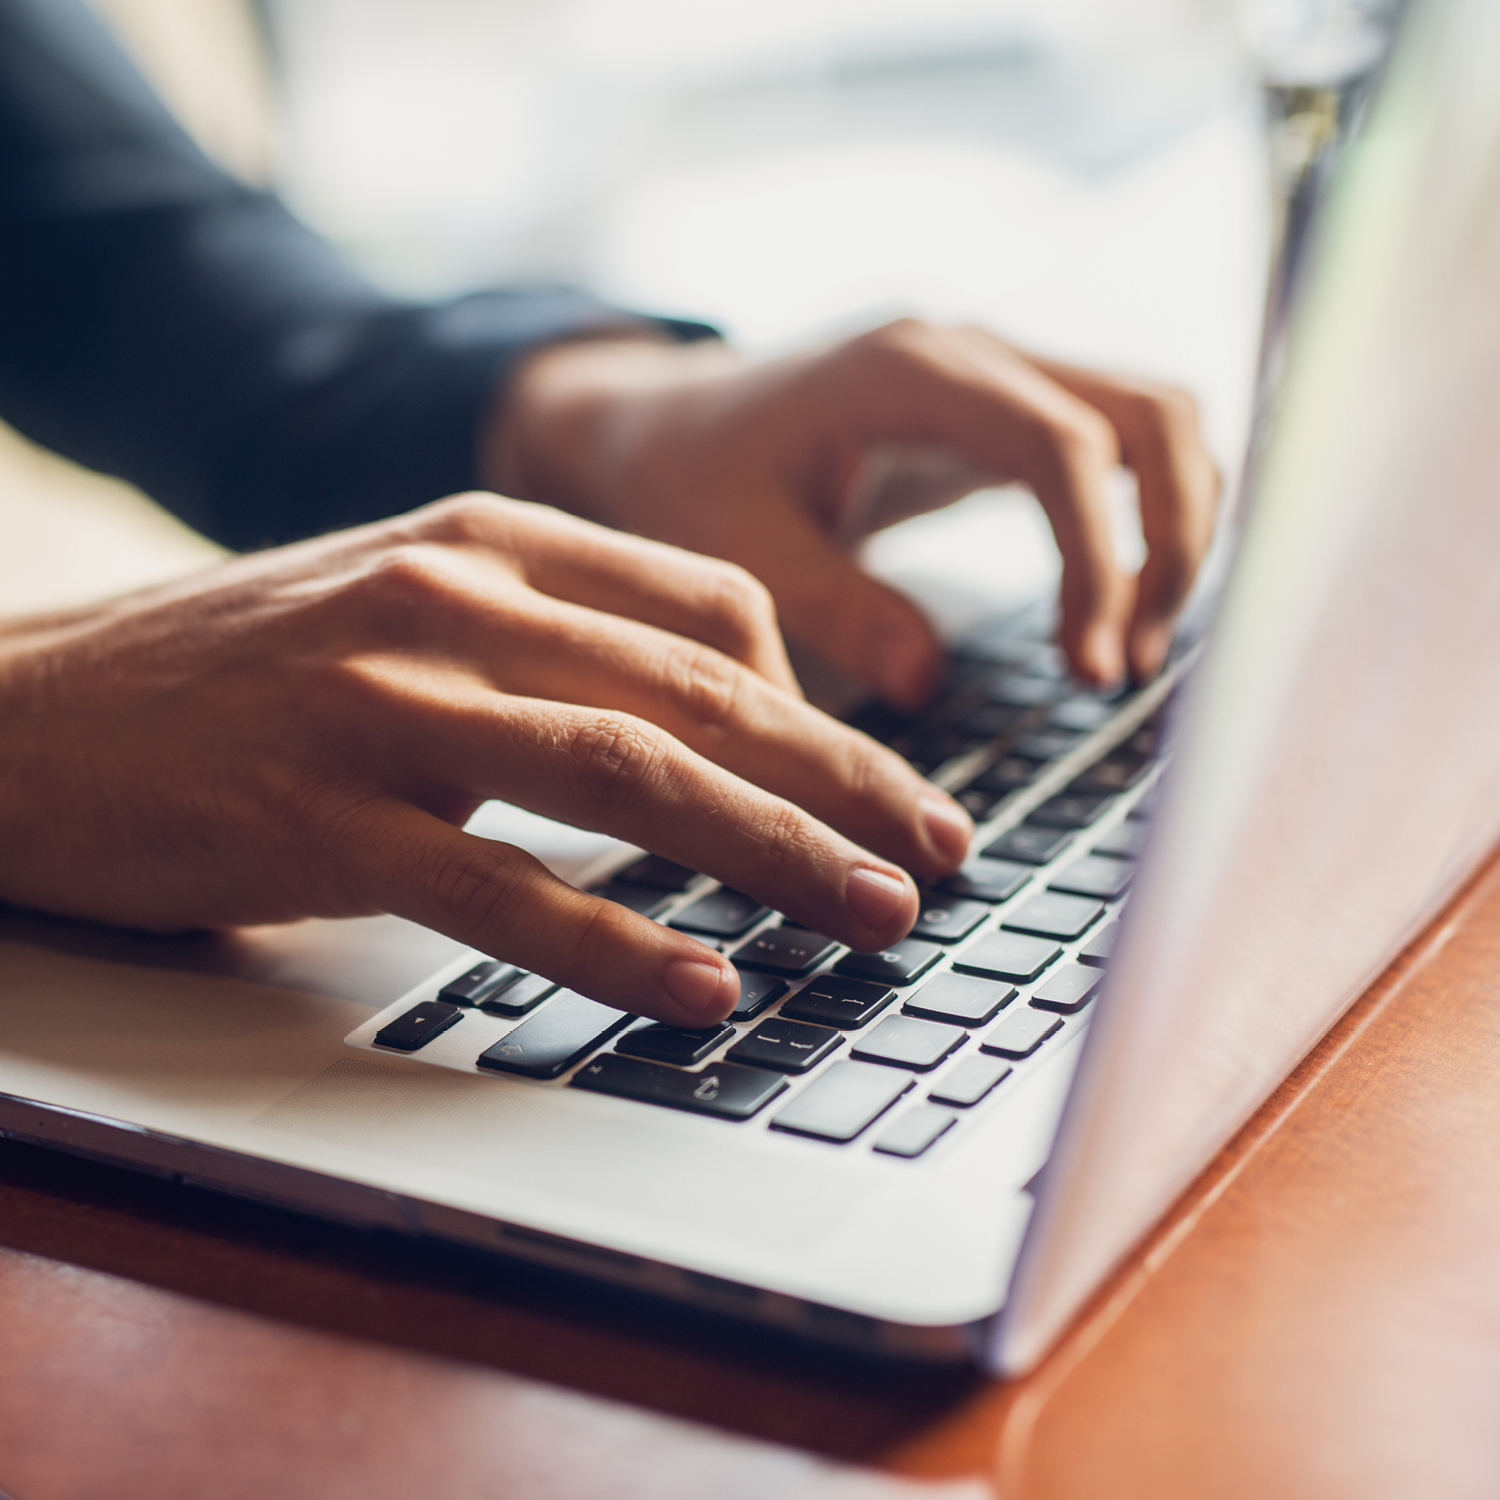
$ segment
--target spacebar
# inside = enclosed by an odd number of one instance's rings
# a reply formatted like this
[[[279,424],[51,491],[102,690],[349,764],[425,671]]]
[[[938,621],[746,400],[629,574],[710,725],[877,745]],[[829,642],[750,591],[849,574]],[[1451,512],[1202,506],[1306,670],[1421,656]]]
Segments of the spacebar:
[[[606,1054],[591,1061],[571,1079],[574,1087],[727,1119],[747,1119],[788,1087],[784,1077],[763,1070],[722,1063],[709,1066],[698,1072],[689,1072],[615,1054]]]

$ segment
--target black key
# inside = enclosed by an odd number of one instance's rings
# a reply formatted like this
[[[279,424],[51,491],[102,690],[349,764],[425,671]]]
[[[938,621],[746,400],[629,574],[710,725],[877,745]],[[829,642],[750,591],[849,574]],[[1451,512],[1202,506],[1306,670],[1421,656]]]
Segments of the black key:
[[[944,902],[929,901],[921,912],[912,931],[912,936],[941,944],[958,942],[967,937],[989,914],[989,906],[978,901],[955,898]]]
[[[857,1059],[924,1072],[929,1071],[967,1040],[967,1033],[960,1028],[903,1015],[890,1016],[854,1042],[851,1055]]]
[[[801,977],[809,973],[835,951],[838,945],[831,939],[795,926],[783,926],[764,931],[749,940],[730,956],[735,964],[792,977]]]
[[[614,1052],[680,1066],[687,1066],[700,1061],[735,1033],[732,1026],[724,1025],[692,1030],[676,1028],[659,1023],[652,1023],[630,1030],[616,1042]]]
[[[1001,793],[983,790],[976,787],[972,787],[956,794],[955,798],[976,823],[984,821],[999,800]]]
[[[658,889],[633,884],[617,879],[590,889],[591,894],[621,905],[644,916],[653,918],[666,908],[671,899],[671,894]]]
[[[573,1087],[731,1120],[746,1120],[788,1087],[784,1077],[720,1062],[694,1073],[614,1054],[604,1054],[586,1064],[570,1081]]]
[[[1090,697],[1076,697],[1055,705],[1046,721],[1049,727],[1080,733],[1091,733],[1106,724],[1117,710],[1115,705]]]
[[[1034,779],[1041,765],[1040,761],[1013,755],[1006,755],[997,760],[974,780],[973,787],[1002,794],[1030,784]]]
[[[785,993],[789,987],[786,981],[773,976],[757,973],[740,972],[740,996],[729,1019],[736,1022],[748,1021],[759,1015]]]
[[[979,740],[989,740],[1013,727],[1025,710],[999,702],[989,702],[980,704],[969,710],[956,721],[955,728],[961,733]]]
[[[1011,749],[1014,754],[1040,761],[1049,761],[1065,755],[1081,741],[1082,735],[1059,729],[1043,729],[1024,736],[1016,740]]]
[[[936,945],[909,938],[876,953],[849,952],[835,967],[838,975],[898,985],[908,985],[943,957],[942,949]]]
[[[1034,896],[1007,914],[1002,923],[1004,929],[1070,941],[1078,937],[1103,915],[1104,907],[1101,902],[1086,898],[1049,892]]]
[[[1125,821],[1119,825],[1093,846],[1093,853],[1103,856],[1122,859],[1137,859],[1143,851],[1148,828],[1147,823]]]
[[[595,1002],[570,990],[564,990],[536,1015],[518,1025],[487,1050],[477,1060],[480,1067],[544,1079],[559,1077],[567,1068],[636,1019],[629,1014]]]
[[[1102,927],[1078,953],[1078,961],[1084,964],[1101,968],[1106,967],[1112,955],[1118,936],[1120,924],[1117,920]]]
[[[955,959],[955,968],[961,972],[1024,983],[1034,979],[1059,956],[1062,950],[1056,943],[1001,932],[983,937],[971,948]]]
[[[980,1101],[1013,1071],[1011,1066],[996,1057],[977,1055],[964,1059],[945,1075],[942,1081],[929,1091],[929,1099],[939,1103],[968,1107]]]
[[[1047,864],[1073,842],[1073,835],[1067,832],[1023,823],[1002,835],[982,851],[984,857],[1037,865]]]
[[[976,899],[992,904],[1001,903],[1013,896],[1035,874],[1032,866],[981,857],[969,861],[955,874],[942,881],[938,889],[943,893]]]
[[[437,1001],[427,1001],[419,1004],[379,1030],[374,1039],[376,1045],[406,1052],[414,1052],[456,1024],[464,1013],[460,1006]]]
[[[982,1052],[1018,1059],[1028,1057],[1049,1037],[1061,1028],[1062,1022],[1054,1016],[1027,1007],[1014,1011],[995,1028],[981,1043]]]
[[[1056,971],[1032,994],[1030,1004],[1036,1008],[1063,1014],[1076,1013],[1089,1003],[1104,978],[1100,969],[1071,964]]]
[[[476,1005],[485,995],[497,991],[516,980],[525,972],[515,965],[496,960],[487,959],[477,964],[464,974],[449,982],[439,993],[439,998],[447,1003],[463,1006]]]
[[[1045,801],[1032,811],[1028,821],[1047,827],[1076,830],[1088,826],[1098,819],[1111,804],[1114,799],[1101,795],[1081,795],[1065,793]]]
[[[935,769],[953,758],[967,753],[976,743],[975,738],[968,734],[948,730],[930,733],[920,733],[913,736],[907,741],[903,752],[913,764],[920,765],[929,770]]]
[[[706,933],[715,937],[736,939],[770,912],[751,897],[724,886],[698,899],[676,915],[670,926],[687,931]]]
[[[558,988],[554,982],[539,975],[521,972],[501,990],[488,994],[479,1001],[479,1008],[489,1014],[504,1016],[519,1016],[528,1012]]]
[[[1114,900],[1121,896],[1128,887],[1135,873],[1135,867],[1132,862],[1093,856],[1087,856],[1076,861],[1051,879],[1048,884],[1048,890],[1083,896],[1090,896],[1105,900]]]
[[[970,975],[950,973],[938,976],[925,985],[902,1006],[904,1013],[962,1026],[986,1025],[999,1010],[1012,1001],[1018,992],[1014,986]]]
[[[930,1104],[921,1104],[907,1110],[876,1139],[873,1149],[879,1153],[910,1159],[918,1157],[956,1123],[958,1117],[950,1110]]]
[[[636,884],[674,893],[684,891],[698,877],[698,873],[687,867],[656,855],[647,855],[617,874],[615,878]]]
[[[1046,676],[1017,673],[1002,674],[992,679],[986,686],[985,695],[990,702],[1020,709],[1034,708],[1055,703],[1067,693],[1066,684],[1058,679]]]
[[[888,1005],[896,992],[887,986],[856,979],[825,975],[812,981],[782,1007],[780,1014],[789,1018],[847,1029],[860,1028]]]
[[[771,1128],[841,1142],[852,1140],[913,1086],[910,1076],[897,1070],[852,1061],[837,1062],[815,1080],[771,1121]]]
[[[800,1073],[808,1071],[829,1056],[843,1041],[842,1033],[829,1028],[790,1021],[777,1017],[764,1022],[735,1045],[726,1055],[735,1061],[784,1073]]]
[[[1081,794],[1114,795],[1133,787],[1145,773],[1152,763],[1149,757],[1118,749],[1083,773],[1070,784],[1067,790]]]

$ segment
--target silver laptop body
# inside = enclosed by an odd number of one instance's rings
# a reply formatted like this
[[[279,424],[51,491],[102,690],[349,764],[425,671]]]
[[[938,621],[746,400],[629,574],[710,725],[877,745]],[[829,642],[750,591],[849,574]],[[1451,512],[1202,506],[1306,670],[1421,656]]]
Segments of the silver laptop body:
[[[976,849],[1030,826],[1064,836],[967,935],[934,942],[939,954],[856,1025],[824,1024],[832,1050],[804,1075],[760,1068],[771,1096],[746,1120],[701,1113],[746,1067],[726,1055],[760,1027],[828,1000],[844,954],[830,953],[695,1062],[620,1064],[638,1029],[627,1020],[548,1080],[495,1068],[560,997],[507,1016],[503,993],[448,1014],[439,995],[484,958],[391,918],[177,941],[137,938],[12,914],[0,927],[0,1132],[401,1234],[431,1235],[876,1352],[931,1358],[973,1357],[1009,1373],[1032,1366],[1091,1292],[1398,949],[1437,911],[1500,836],[1500,89],[1500,11],[1488,0],[1432,0],[1413,15],[1374,118],[1338,185],[1298,325],[1285,400],[1219,618],[1178,710],[1169,771],[1102,994],[1076,1003],[1122,900],[1055,889],[1112,860],[1133,876],[1157,772],[1147,753],[1171,679],[1093,716],[1040,686],[1002,729],[935,768],[946,786],[998,791]],[[879,1028],[924,1007],[923,992],[953,973],[1018,991],[985,1021],[924,1023],[962,1033],[948,1053],[921,1067],[869,1056]],[[996,681],[1049,681],[1034,619],[1003,626],[967,663],[971,709]],[[606,880],[639,855],[521,818],[538,852],[580,885]],[[893,1097],[847,1142],[829,1138],[804,1098],[834,1071]],[[407,1052],[377,1040],[422,1004],[447,1017],[440,1034]],[[995,965],[1023,963],[1002,940],[1017,937],[1057,951],[1034,976],[1002,982]],[[661,1078],[634,1065],[671,1069],[659,1101],[595,1091],[588,1080]],[[683,920],[715,887],[702,881],[660,894],[659,919]],[[958,1070],[979,1059],[1000,1078],[972,1103],[952,1103]],[[1115,790],[1080,808],[1100,764],[1123,769]],[[728,939],[734,952],[779,929],[771,913]],[[1029,748],[1032,774],[1011,786],[1002,771]],[[937,1032],[897,1027],[882,1034],[930,1043]]]

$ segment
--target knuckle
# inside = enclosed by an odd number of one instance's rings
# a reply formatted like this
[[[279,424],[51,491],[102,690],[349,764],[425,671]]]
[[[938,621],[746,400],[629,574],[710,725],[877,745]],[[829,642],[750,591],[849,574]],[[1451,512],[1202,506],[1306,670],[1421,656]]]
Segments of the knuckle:
[[[1113,428],[1103,415],[1081,404],[1050,415],[1044,425],[1047,441],[1058,459],[1069,468],[1108,468],[1118,462],[1118,442]]]
[[[806,853],[810,842],[807,816],[791,803],[772,798],[769,805],[757,821],[756,838],[761,858],[769,868],[769,878],[775,880],[775,872]]]
[[[597,714],[575,723],[568,732],[565,752],[585,793],[597,802],[616,806],[632,801],[659,776],[666,753],[661,733],[642,721],[625,714]]]
[[[404,542],[392,546],[376,556],[357,582],[363,591],[381,602],[399,605],[424,605],[448,597],[452,587],[452,577],[441,549],[421,542]]]
[[[683,711],[701,728],[711,731],[723,731],[740,723],[746,671],[727,657],[706,648],[689,649],[674,658],[668,669],[674,694]]]
[[[424,508],[420,514],[422,532],[431,537],[453,543],[471,543],[493,540],[506,503],[498,497],[477,492],[470,492],[442,499]]]
[[[727,632],[732,646],[738,649],[753,648],[775,634],[777,627],[776,607],[769,589],[744,568],[728,563],[716,567],[710,589],[710,608]]]
[[[942,336],[939,330],[925,320],[913,317],[902,317],[864,334],[850,344],[850,348],[870,355],[881,361],[903,365],[929,362]]]
[[[524,873],[514,862],[487,851],[447,855],[434,874],[433,889],[439,904],[470,931],[490,930],[505,923],[523,897],[526,883]]]

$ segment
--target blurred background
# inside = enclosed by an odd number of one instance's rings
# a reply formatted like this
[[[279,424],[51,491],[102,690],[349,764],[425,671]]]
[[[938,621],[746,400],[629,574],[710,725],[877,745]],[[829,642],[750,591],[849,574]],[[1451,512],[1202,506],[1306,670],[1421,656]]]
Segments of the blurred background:
[[[1273,131],[1305,91],[1366,74],[1378,58],[1391,0],[288,0],[95,0],[165,96],[210,152],[243,176],[271,184],[380,284],[423,298],[515,279],[578,281],[628,306],[707,319],[753,355],[776,355],[908,313],[983,324],[1045,352],[1156,375],[1193,389],[1225,474],[1238,472],[1255,394],[1262,312],[1287,179],[1306,164]],[[923,578],[942,567],[949,628],[961,628],[978,597],[1030,586],[1052,566],[1049,543],[1023,497],[991,492],[875,540],[870,565],[925,595]],[[83,527],[57,508],[31,528],[89,535],[124,583],[211,554],[117,484],[102,488],[9,437],[0,446],[0,508],[44,481],[88,513]],[[954,578],[954,527],[976,543],[973,579]],[[27,578],[2,577],[8,607],[26,607]]]

